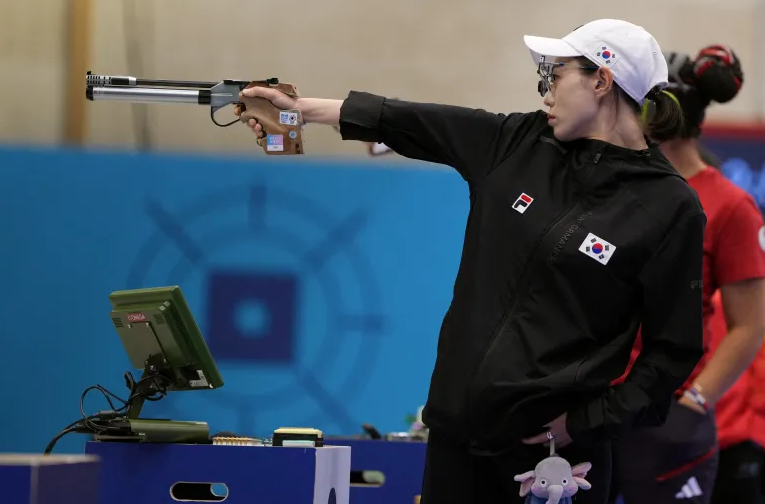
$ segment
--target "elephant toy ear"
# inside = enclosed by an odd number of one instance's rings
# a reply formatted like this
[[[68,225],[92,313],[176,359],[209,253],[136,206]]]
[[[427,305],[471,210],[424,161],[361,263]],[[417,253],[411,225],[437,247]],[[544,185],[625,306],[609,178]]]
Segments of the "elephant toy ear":
[[[591,488],[591,484],[586,480],[582,477],[574,476],[573,478],[576,483],[577,483],[578,487],[584,490],[588,490]]]
[[[584,478],[591,469],[592,468],[592,464],[588,462],[583,462],[572,467],[572,476]]]
[[[578,487],[584,490],[589,490],[591,487],[591,485],[585,478],[588,472],[592,468],[592,464],[588,462],[584,462],[572,467],[572,475],[575,482],[577,483]]]
[[[514,481],[521,482],[521,486],[519,494],[522,497],[526,496],[529,492],[535,480],[535,473],[533,470],[514,476]]]

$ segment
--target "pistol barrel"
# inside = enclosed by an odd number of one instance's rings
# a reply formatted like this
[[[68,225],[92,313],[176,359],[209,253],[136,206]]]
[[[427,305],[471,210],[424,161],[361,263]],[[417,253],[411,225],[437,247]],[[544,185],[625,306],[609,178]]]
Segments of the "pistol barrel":
[[[210,102],[203,98],[199,99],[202,94],[199,90],[177,89],[144,88],[134,87],[118,87],[88,86],[86,89],[86,98],[91,101],[98,100],[103,100],[122,101],[134,103],[183,103],[206,104]]]

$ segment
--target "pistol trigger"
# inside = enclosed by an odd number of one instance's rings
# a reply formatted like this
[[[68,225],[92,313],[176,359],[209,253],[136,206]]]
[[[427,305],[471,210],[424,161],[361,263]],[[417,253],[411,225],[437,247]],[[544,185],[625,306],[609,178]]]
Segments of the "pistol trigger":
[[[216,125],[220,127],[227,127],[237,123],[241,121],[240,117],[235,120],[228,123],[222,124],[216,121],[215,117],[214,117],[216,112],[226,106],[224,105],[222,106],[211,106],[210,115],[212,122]]]

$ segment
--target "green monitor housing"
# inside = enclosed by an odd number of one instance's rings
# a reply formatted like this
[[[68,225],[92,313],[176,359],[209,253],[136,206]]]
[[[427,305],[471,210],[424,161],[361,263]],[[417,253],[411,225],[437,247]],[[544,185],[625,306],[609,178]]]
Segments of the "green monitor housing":
[[[143,376],[135,383],[128,418],[138,418],[144,399],[160,388],[162,392],[213,389],[223,386],[223,379],[179,287],[171,286],[119,291],[111,293],[109,297],[112,307],[110,316],[134,369],[143,370]]]

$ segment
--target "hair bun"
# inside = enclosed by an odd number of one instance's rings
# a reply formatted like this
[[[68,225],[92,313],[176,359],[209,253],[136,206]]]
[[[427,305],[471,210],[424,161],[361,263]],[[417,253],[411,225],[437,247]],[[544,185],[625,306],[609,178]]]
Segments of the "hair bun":
[[[743,74],[739,60],[734,52],[729,47],[718,45],[712,45],[701,49],[693,63],[694,83],[698,90],[711,100],[721,103],[725,103],[733,99],[738,93],[743,83]]]

